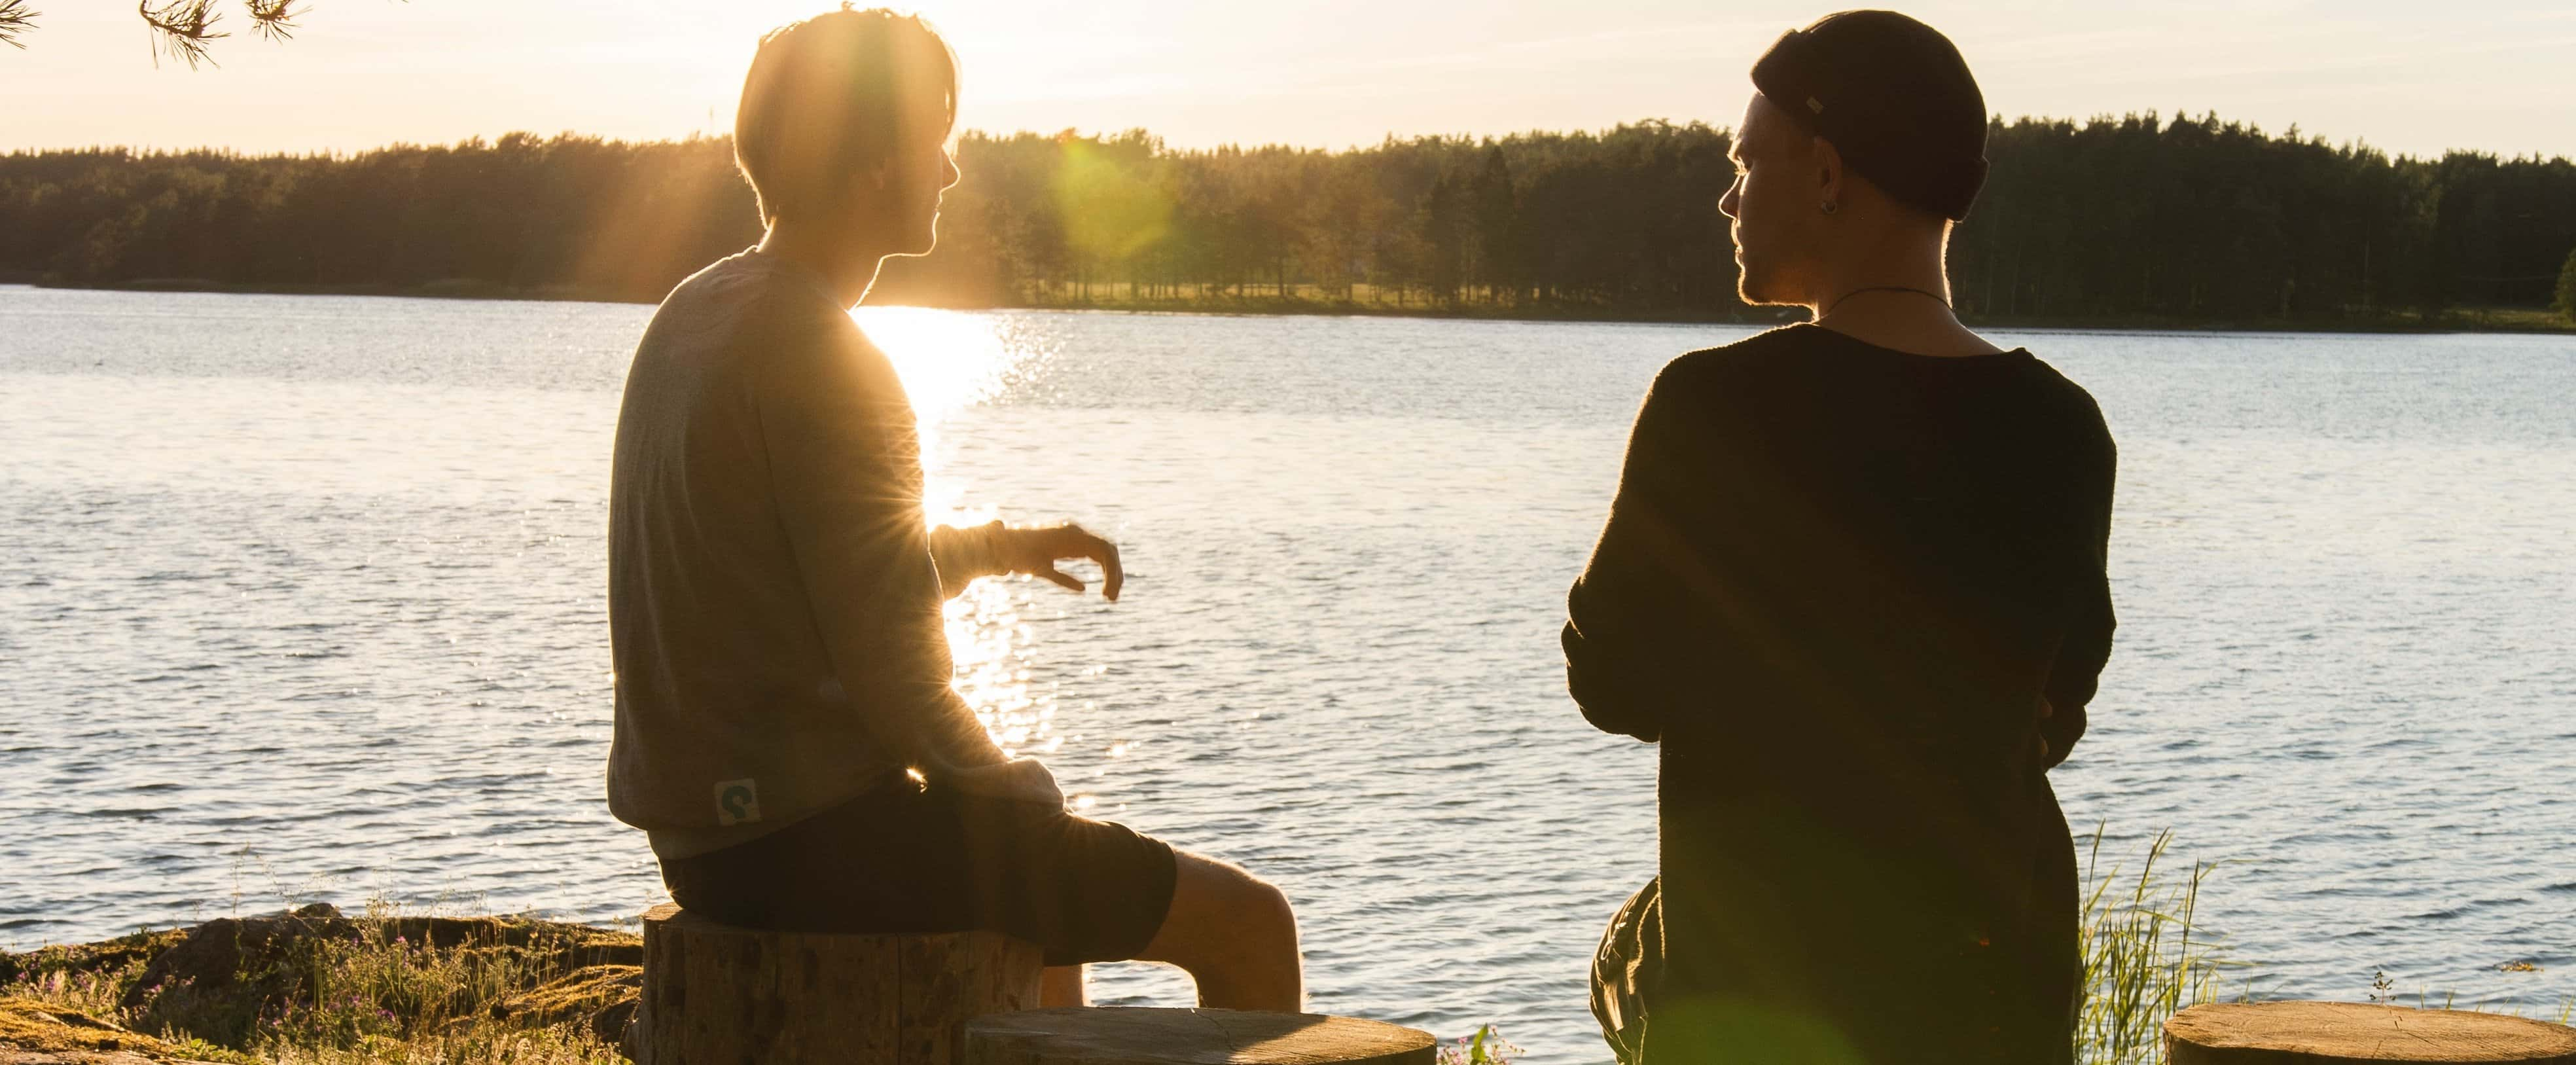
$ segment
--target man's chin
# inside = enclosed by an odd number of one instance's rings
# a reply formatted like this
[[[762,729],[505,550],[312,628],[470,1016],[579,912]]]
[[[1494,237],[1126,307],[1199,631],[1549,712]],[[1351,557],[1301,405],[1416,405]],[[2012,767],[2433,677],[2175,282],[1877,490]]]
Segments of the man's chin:
[[[1748,306],[1774,306],[1785,305],[1790,302],[1775,295],[1752,283],[1740,280],[1737,290],[1739,301]]]
[[[891,255],[899,257],[919,257],[928,255],[935,249],[937,238],[935,233],[925,234],[907,243]]]
[[[1806,304],[1801,294],[1785,291],[1775,278],[1763,275],[1740,266],[1737,289],[1738,299],[1747,306],[1789,306]]]

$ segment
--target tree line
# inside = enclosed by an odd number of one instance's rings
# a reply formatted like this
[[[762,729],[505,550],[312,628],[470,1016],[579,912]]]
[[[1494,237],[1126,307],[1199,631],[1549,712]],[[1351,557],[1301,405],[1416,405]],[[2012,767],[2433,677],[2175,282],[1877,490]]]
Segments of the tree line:
[[[1729,130],[1648,120],[1607,131],[1397,139],[1340,152],[1273,146],[1175,150],[1149,134],[962,134],[936,255],[891,264],[879,290],[887,301],[949,306],[1104,306],[1385,310],[1548,316],[1724,319],[1740,315],[1726,222],[1714,207],[1732,179]],[[2146,115],[2078,122],[2027,118],[1990,129],[1990,184],[1950,247],[1956,302],[1970,316],[2026,321],[2331,325],[2435,321],[2464,308],[2548,308],[2576,254],[2576,162],[2457,151],[2426,160],[2203,118]],[[652,301],[701,265],[756,241],[760,224],[724,137],[643,143],[518,133],[446,146],[400,145],[341,156],[99,150],[17,151],[0,160],[0,277],[78,285],[197,284],[286,289],[513,294]]]

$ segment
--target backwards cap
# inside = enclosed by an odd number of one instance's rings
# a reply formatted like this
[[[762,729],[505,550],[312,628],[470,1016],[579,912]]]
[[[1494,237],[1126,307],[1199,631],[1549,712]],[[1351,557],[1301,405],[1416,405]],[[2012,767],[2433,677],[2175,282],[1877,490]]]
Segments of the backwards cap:
[[[1893,11],[1857,10],[1829,14],[1804,29],[1787,31],[1755,64],[1750,77],[1759,91],[1806,130],[1831,142],[1849,166],[1901,202],[1953,220],[1965,219],[1989,169],[1984,153],[1987,122],[1981,91],[1953,43],[1926,24]]]

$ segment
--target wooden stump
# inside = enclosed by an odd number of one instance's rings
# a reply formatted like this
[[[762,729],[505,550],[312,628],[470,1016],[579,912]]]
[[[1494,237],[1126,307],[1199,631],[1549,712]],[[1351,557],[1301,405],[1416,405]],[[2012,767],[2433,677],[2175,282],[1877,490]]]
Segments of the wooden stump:
[[[644,915],[644,987],[631,1047],[639,1065],[720,1065],[866,1062],[893,1065],[960,1065],[967,1018],[1037,1006],[1043,955],[1037,946],[993,931],[929,935],[864,935],[779,933],[721,925],[665,904]]]
[[[2324,1065],[2328,1063],[2512,1063],[2576,1065],[2576,1028],[2502,1015],[2369,1004],[2326,1002],[2275,1002],[2244,1004],[2209,1004],[2186,1008],[2163,1025],[2165,1051],[2170,1065]]]
[[[967,1024],[965,1065],[1327,1065],[1432,1065],[1436,1042],[1428,1033],[1385,1023],[1333,1016],[1210,1009],[1119,1008],[1044,1009],[978,1018]]]

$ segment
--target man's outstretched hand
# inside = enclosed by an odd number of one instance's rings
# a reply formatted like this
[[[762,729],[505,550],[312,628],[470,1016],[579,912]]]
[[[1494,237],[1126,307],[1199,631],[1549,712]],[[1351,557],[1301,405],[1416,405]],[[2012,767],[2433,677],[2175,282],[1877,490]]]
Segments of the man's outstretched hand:
[[[1031,574],[1078,593],[1086,588],[1084,581],[1061,571],[1056,564],[1062,560],[1087,559],[1099,565],[1104,575],[1102,595],[1114,603],[1120,596],[1124,577],[1117,546],[1069,521],[1061,525],[999,529],[992,540],[995,561],[1007,572]]]

